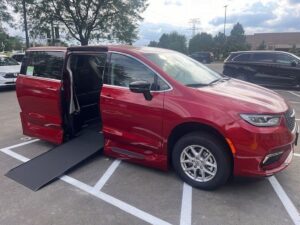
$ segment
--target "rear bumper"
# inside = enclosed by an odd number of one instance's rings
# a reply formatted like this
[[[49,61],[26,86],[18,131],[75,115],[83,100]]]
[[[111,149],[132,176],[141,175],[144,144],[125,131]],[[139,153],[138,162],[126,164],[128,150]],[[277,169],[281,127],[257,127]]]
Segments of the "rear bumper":
[[[284,126],[273,128],[258,128],[248,124],[242,124],[239,137],[232,141],[236,149],[236,153],[234,156],[234,175],[239,176],[270,176],[283,170],[291,163],[293,157],[296,138],[299,132],[299,128],[297,124],[293,132],[290,131]],[[267,165],[264,164],[268,156],[276,155],[277,153],[281,153],[275,161]]]

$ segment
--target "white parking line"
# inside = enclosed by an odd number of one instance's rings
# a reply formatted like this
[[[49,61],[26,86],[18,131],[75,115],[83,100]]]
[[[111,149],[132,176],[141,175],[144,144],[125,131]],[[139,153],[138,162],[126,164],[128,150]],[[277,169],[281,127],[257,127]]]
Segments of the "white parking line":
[[[278,181],[275,176],[271,176],[273,177],[269,177],[268,179],[277,195],[281,201],[288,213],[293,221],[295,225],[300,225],[300,215],[296,208]]]
[[[300,102],[294,101],[289,101],[289,103],[296,104],[300,104]]]
[[[288,91],[290,94],[300,97],[300,94],[296,93],[292,91]]]
[[[120,209],[147,222],[151,224],[165,225],[169,225],[171,224],[167,222],[149,214],[139,209],[120,200],[114,197],[104,193],[100,191],[96,192],[94,188],[94,187],[88,185],[80,181],[68,176],[64,176],[60,178],[60,179],[84,191]]]
[[[24,142],[17,144],[16,144],[5,148],[7,149],[11,149],[23,146],[29,144],[39,141],[39,139],[36,139],[32,140]],[[0,150],[2,150],[1,148]]]
[[[12,151],[8,148],[4,148],[0,150],[2,152],[20,161],[25,162],[29,161],[30,159],[27,158],[19,154]]]
[[[94,196],[122,210],[151,224],[164,225],[171,225],[171,224],[148,213],[141,210],[114,197],[104,193],[100,191],[96,191],[95,188],[84,183],[69,176],[65,175],[59,178],[59,179],[65,182]],[[30,159],[23,156],[15,152],[11,151],[11,148],[14,148],[22,146],[34,142],[33,140],[31,141],[25,142],[20,144],[0,149],[0,151],[10,156],[23,162],[26,162],[30,160]],[[117,163],[113,162],[114,166],[116,167]]]
[[[110,166],[103,175],[98,181],[95,185],[94,188],[96,191],[100,191],[105,184],[117,168],[121,162],[120,160],[116,159]]]
[[[295,156],[300,157],[300,154],[296,153],[294,153]]]
[[[192,215],[192,187],[189,185],[185,183],[183,185],[182,201],[181,208],[181,214],[180,225],[191,225]]]

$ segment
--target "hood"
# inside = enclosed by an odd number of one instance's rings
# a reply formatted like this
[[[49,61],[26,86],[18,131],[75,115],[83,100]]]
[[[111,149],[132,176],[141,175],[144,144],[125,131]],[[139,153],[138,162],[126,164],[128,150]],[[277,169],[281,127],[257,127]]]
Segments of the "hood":
[[[230,80],[210,86],[203,88],[199,88],[198,90],[205,93],[211,97],[214,96],[214,100],[218,105],[227,106],[232,109],[238,110],[242,113],[280,113],[284,112],[289,108],[286,102],[280,95],[273,91],[250,83],[234,79],[230,79]],[[218,96],[218,98],[215,97]]]
[[[3,72],[6,73],[20,73],[20,71],[21,65],[13,65],[11,66],[0,66],[0,72],[3,73]]]

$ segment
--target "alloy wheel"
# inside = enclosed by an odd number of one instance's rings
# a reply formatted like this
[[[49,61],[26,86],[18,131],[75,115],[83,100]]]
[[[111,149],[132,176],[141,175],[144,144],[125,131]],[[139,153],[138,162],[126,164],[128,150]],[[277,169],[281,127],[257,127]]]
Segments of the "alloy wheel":
[[[200,182],[207,182],[211,180],[216,176],[217,170],[217,163],[215,158],[211,152],[206,148],[202,146],[198,145],[188,145],[182,152],[180,156],[180,163],[183,170],[186,175],[195,181]]]

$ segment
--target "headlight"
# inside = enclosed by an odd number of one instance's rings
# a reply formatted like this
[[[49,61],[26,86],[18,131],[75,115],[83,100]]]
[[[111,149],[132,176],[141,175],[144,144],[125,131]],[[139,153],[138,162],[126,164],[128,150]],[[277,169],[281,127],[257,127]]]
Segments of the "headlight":
[[[249,123],[255,126],[262,127],[268,127],[275,126],[279,125],[281,116],[279,115],[267,115],[249,114],[241,114],[240,117]]]
[[[4,72],[0,72],[0,76],[4,76],[3,77],[7,74]]]

